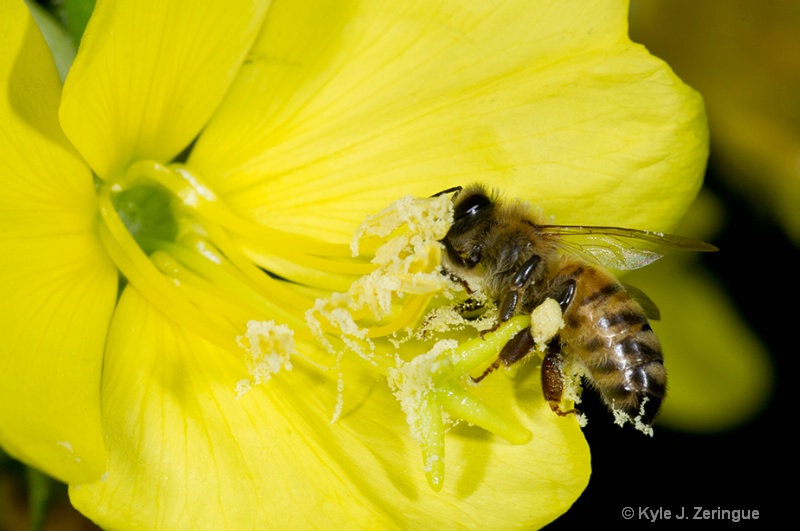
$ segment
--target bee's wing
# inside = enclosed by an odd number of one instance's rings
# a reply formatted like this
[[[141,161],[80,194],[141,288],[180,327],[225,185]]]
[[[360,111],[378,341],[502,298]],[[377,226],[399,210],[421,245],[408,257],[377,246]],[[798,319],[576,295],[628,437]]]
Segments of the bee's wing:
[[[541,232],[562,237],[559,244],[567,251],[612,269],[623,270],[639,269],[664,256],[662,251],[670,249],[705,252],[718,250],[715,246],[701,241],[684,237],[656,232],[615,227],[591,226],[542,225],[537,227]]]
[[[644,311],[647,318],[651,320],[660,321],[660,310],[653,300],[645,293],[640,289],[634,286],[624,282],[622,282],[626,292],[633,299],[638,302]]]

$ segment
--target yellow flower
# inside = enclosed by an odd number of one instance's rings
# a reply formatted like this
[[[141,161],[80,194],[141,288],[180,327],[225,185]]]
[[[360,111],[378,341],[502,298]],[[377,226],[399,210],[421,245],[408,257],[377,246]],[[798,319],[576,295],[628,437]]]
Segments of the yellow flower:
[[[417,523],[489,528],[545,525],[568,508],[588,482],[588,451],[575,419],[552,415],[530,371],[485,380],[473,396],[533,436],[509,442],[476,426],[456,425],[429,455],[446,456],[447,475],[439,491],[427,487],[418,444],[386,377],[400,390],[414,370],[393,373],[349,351],[331,357],[305,323],[314,301],[348,289],[376,266],[350,258],[348,245],[362,220],[405,195],[421,197],[477,179],[539,204],[560,221],[668,229],[681,217],[700,185],[707,141],[702,102],[666,66],[626,38],[626,2],[507,2],[501,5],[448,0],[391,4],[376,1],[232,2],[198,9],[193,1],[99,2],[63,88],[39,32],[21,2],[2,0],[0,43],[0,177],[0,315],[6,335],[0,355],[0,443],[13,456],[70,484],[73,504],[102,526],[131,528],[404,527]],[[400,369],[421,367],[427,358],[399,344]],[[461,396],[446,378],[435,382],[438,398]],[[373,340],[384,355],[392,344],[384,335]]]

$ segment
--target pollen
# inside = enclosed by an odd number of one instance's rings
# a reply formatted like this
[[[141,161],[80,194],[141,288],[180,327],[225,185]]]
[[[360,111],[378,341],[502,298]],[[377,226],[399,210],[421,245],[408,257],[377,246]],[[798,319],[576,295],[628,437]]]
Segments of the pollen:
[[[417,199],[408,196],[397,201],[376,215],[368,217],[356,231],[351,247],[354,256],[372,252],[371,263],[376,267],[372,272],[357,279],[345,293],[334,294],[325,299],[319,299],[305,316],[310,328],[330,351],[338,351],[334,343],[344,344],[347,349],[356,350],[362,358],[369,359],[374,348],[369,338],[388,336],[400,330],[413,328],[423,313],[433,295],[442,290],[447,280],[440,274],[442,249],[438,241],[445,235],[452,218],[452,204],[447,197]]]
[[[563,315],[559,304],[553,298],[549,298],[534,309],[531,315],[531,332],[538,351],[543,352],[551,341],[564,326]]]
[[[584,364],[573,358],[562,359],[561,371],[563,376],[563,383],[562,402],[577,404],[581,404],[583,388],[582,383],[584,378],[589,378],[590,374]],[[580,426],[585,427],[588,423],[588,419],[584,413],[576,413],[574,416]]]
[[[618,408],[612,407],[612,412],[614,416],[614,423],[620,426],[624,426],[626,422],[630,422],[633,427],[644,434],[652,437],[654,434],[653,428],[642,420],[645,414],[645,407],[650,398],[646,397],[642,401],[638,414],[638,415],[632,418],[625,412]]]
[[[400,230],[407,231],[412,236],[417,236],[418,241],[434,241],[442,239],[446,234],[452,222],[452,203],[448,197],[442,196],[422,199],[406,196],[396,201],[374,216],[368,216],[356,231],[351,246],[353,256],[364,254],[381,247],[384,251],[380,253],[375,253],[378,260],[383,261],[380,255],[387,255],[392,246],[384,243]]]
[[[434,376],[442,373],[443,369],[452,368],[446,355],[458,348],[458,342],[454,340],[443,340],[436,343],[429,352],[419,355],[409,362],[398,361],[398,367],[389,371],[388,382],[405,415],[413,437],[421,443],[440,434],[431,432],[431,420],[427,414],[428,409],[427,404],[432,400],[431,393],[436,391],[437,387],[434,381]]]
[[[252,320],[247,323],[247,330],[245,334],[237,337],[237,342],[246,352],[246,364],[252,379],[238,382],[237,389],[239,396],[248,390],[253,384],[257,385],[268,381],[282,369],[291,370],[292,365],[289,357],[296,352],[294,336],[294,332],[285,324],[276,324],[272,321],[256,321]]]

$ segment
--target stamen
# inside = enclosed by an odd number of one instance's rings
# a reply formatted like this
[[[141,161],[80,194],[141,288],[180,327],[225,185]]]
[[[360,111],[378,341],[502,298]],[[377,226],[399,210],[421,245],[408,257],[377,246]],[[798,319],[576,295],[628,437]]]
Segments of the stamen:
[[[486,404],[452,382],[445,382],[440,384],[437,394],[436,399],[451,416],[475,425],[499,436],[513,444],[524,444],[530,441],[532,437],[530,431],[523,427],[518,422],[509,419],[490,408]]]
[[[98,228],[100,239],[112,259],[126,279],[152,303],[167,315],[180,316],[185,326],[194,333],[227,350],[234,350],[236,346],[233,335],[228,335],[221,331],[218,325],[185,298],[178,287],[161,273],[143,252],[117,215],[110,197],[110,188],[105,186],[98,191],[98,206],[103,221]]]
[[[141,161],[131,165],[128,176],[146,177],[168,189],[199,217],[228,230],[257,249],[318,270],[355,275],[364,275],[372,269],[368,264],[356,262],[346,262],[321,258],[322,256],[345,257],[349,255],[347,247],[277,230],[245,219],[238,215],[225,204],[199,176],[183,165],[177,164],[167,167],[151,161]]]
[[[313,305],[314,295],[330,285],[349,287],[354,279],[375,269],[365,260],[355,260],[349,256],[349,248],[275,230],[239,216],[226,205],[201,178],[182,165],[165,166],[152,161],[140,161],[133,164],[122,179],[102,185],[98,192],[102,222],[99,228],[101,239],[128,282],[142,292],[148,300],[192,331],[229,351],[239,351],[233,339],[243,333],[249,321],[287,323],[299,334],[298,339],[309,341],[313,338],[304,325],[304,312]],[[301,275],[306,287],[274,278],[254,264],[254,257],[285,264],[281,269],[287,271],[313,271],[313,275]]]
[[[196,252],[196,247],[201,241],[196,239],[194,249],[167,242],[153,242],[152,246],[167,253],[203,276],[218,294],[230,299],[236,299],[255,310],[255,315],[266,315],[273,316],[281,322],[296,322],[302,320],[302,313],[282,305],[279,299],[271,299],[263,296],[258,293],[242,279],[242,275],[232,268],[227,260],[216,252],[210,245],[206,245],[204,253]],[[209,311],[213,311],[213,306],[208,306]]]
[[[209,317],[223,318],[230,332],[234,334],[238,331],[236,323],[246,322],[257,312],[252,307],[244,306],[241,300],[229,297],[222,289],[186,268],[167,253],[160,251],[156,251],[149,257],[155,266],[166,276],[170,278],[179,286],[184,296],[196,307],[206,309],[215,307],[216,312],[206,312]],[[177,320],[181,321],[181,316],[177,316]]]
[[[247,332],[237,338],[238,343],[248,354],[246,361],[250,374],[254,377],[254,382],[246,381],[241,381],[236,385],[240,391],[239,396],[254,383],[258,385],[269,380],[282,369],[291,370],[292,366],[290,358],[296,351],[293,331],[286,325],[278,325],[271,321],[249,321],[247,327]]]
[[[294,262],[284,257],[255,251],[251,244],[244,240],[237,238],[238,243],[255,264],[285,279],[301,285],[317,287],[328,292],[346,291],[360,276],[332,272],[327,270],[320,270],[309,267],[307,263]],[[297,260],[304,260],[302,255]]]
[[[393,319],[387,324],[383,326],[369,327],[367,337],[381,337],[390,335],[404,328],[410,328],[418,322],[432,297],[431,294],[426,296],[413,296],[409,297],[409,301],[402,307],[402,312]]]
[[[215,226],[204,227],[207,231],[210,241],[214,242],[221,254],[228,258],[233,268],[243,274],[249,281],[249,285],[256,289],[265,297],[272,296],[297,310],[305,310],[313,304],[313,299],[302,294],[297,288],[293,289],[288,286],[286,282],[276,280],[265,274],[263,270],[255,266],[248,257],[228,236],[225,231]]]

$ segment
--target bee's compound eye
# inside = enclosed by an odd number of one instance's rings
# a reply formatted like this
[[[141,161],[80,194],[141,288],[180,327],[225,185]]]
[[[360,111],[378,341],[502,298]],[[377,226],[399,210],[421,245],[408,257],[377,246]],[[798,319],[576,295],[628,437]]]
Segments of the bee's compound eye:
[[[482,212],[488,211],[491,207],[492,203],[489,197],[479,193],[468,196],[456,205],[454,212],[454,220],[458,221],[468,217],[473,218]]]

